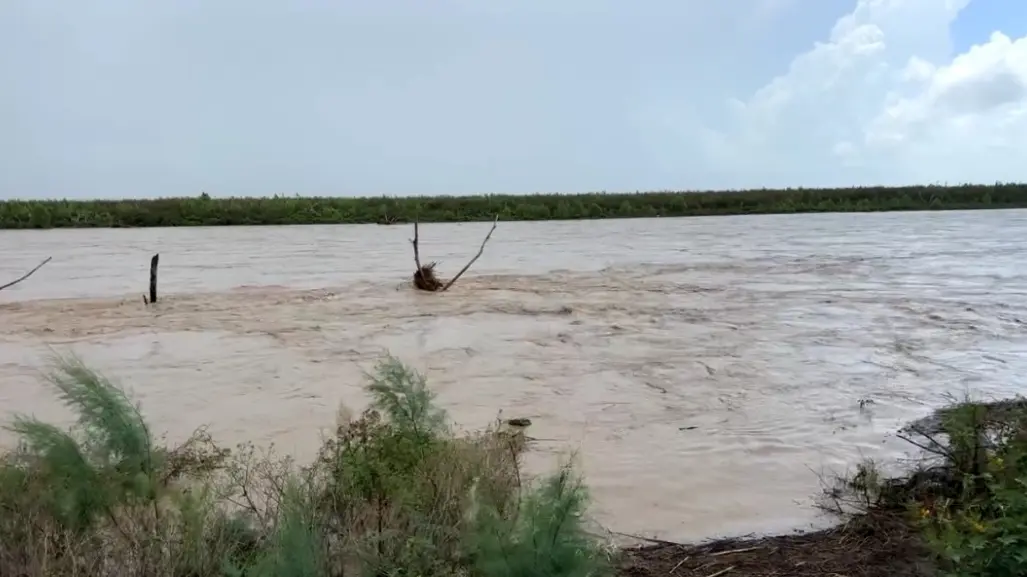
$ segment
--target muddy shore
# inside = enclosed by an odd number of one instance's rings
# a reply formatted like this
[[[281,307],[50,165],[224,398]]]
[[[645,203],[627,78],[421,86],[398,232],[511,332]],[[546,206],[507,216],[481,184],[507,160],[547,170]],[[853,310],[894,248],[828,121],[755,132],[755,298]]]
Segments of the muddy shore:
[[[918,533],[898,516],[888,513],[853,518],[849,522],[834,528],[815,532],[747,539],[726,539],[695,545],[688,545],[666,542],[648,544],[623,550],[617,561],[617,574],[626,577],[767,577],[771,576],[818,577],[926,577],[936,574],[934,565]]]

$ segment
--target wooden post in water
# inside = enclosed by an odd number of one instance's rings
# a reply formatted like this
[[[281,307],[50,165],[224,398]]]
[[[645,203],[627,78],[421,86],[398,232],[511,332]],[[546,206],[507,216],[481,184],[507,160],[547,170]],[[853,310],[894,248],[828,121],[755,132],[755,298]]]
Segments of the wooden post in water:
[[[159,253],[152,256],[150,263],[149,284],[149,299],[148,304],[156,303],[157,299],[157,279],[159,259]]]

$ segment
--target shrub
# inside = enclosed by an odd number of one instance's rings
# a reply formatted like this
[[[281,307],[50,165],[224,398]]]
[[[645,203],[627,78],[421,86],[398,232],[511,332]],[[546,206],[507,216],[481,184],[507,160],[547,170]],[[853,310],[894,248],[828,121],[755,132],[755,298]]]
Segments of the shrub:
[[[953,577],[1007,577],[1027,575],[1027,401],[1017,400],[994,403],[960,402],[906,428],[901,436],[924,451],[924,458],[910,475],[901,479],[885,479],[871,462],[865,462],[851,477],[839,479],[828,491],[833,511],[854,510],[875,522],[900,515],[913,527],[939,562],[943,572]]]
[[[1011,577],[1027,574],[1027,443],[1027,408],[1022,401],[987,404],[965,402],[945,411],[941,420],[941,432],[948,441],[945,450],[939,452],[945,459],[945,466],[952,470],[959,490],[922,505],[920,516],[929,542],[947,564],[948,573],[954,577]]]
[[[326,440],[314,462],[304,468],[241,444],[234,453],[218,448],[202,430],[174,450],[157,446],[141,413],[119,388],[74,359],[59,358],[49,380],[78,419],[68,432],[30,417],[16,416],[8,428],[19,436],[19,447],[0,459],[0,575],[145,575],[149,577],[399,575],[434,576],[601,575],[609,569],[606,556],[581,525],[588,494],[566,467],[536,486],[523,486],[518,463],[526,438],[497,425],[474,435],[456,436],[421,375],[387,357],[368,378],[371,407],[353,422],[344,423]]]
[[[517,515],[505,516],[494,508],[488,506],[477,508],[470,540],[473,559],[479,574],[494,577],[535,577],[566,576],[585,577],[603,573],[606,569],[606,561],[595,539],[583,530],[581,520],[587,500],[587,491],[567,468],[547,479],[524,500]]]

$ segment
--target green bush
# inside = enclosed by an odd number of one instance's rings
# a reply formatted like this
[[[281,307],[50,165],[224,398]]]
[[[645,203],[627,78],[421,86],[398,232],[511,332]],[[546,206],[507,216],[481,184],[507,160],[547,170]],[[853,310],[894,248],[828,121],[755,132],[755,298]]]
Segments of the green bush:
[[[949,574],[955,577],[1009,577],[1027,575],[1027,405],[1018,400],[988,405],[966,402],[946,410],[941,417],[941,433],[947,441],[943,450],[933,451],[944,458],[944,466],[952,473],[958,489],[921,504],[919,515],[929,542],[946,563]]]
[[[536,577],[565,576],[586,577],[603,573],[606,568],[603,552],[593,538],[583,530],[580,520],[585,511],[587,492],[569,470],[565,469],[546,479],[541,486],[528,494],[517,515],[504,516],[496,508],[488,506],[477,507],[469,534],[473,561],[479,574],[494,577]]]
[[[934,555],[942,572],[952,577],[1009,577],[1027,575],[1027,402],[1017,399],[994,403],[960,402],[906,428],[900,435],[924,452],[924,459],[909,476],[897,479],[886,479],[871,462],[863,463],[854,475],[840,479],[828,492],[835,512],[846,510],[860,513],[874,525],[886,524],[900,515]]]
[[[472,436],[455,436],[422,376],[389,357],[369,377],[370,408],[357,419],[340,425],[312,463],[302,468],[243,444],[233,452],[220,449],[201,431],[173,450],[157,446],[145,421],[122,390],[74,359],[59,359],[50,381],[79,419],[68,432],[26,416],[16,416],[8,428],[20,438],[19,447],[0,460],[0,575],[135,575],[151,577],[262,576],[331,577],[344,575],[599,576],[609,572],[608,558],[581,524],[588,495],[566,467],[536,486],[524,486],[518,464],[525,438],[498,425]]]
[[[943,559],[947,562],[948,574],[954,577],[1016,577],[1027,575],[1027,476],[1019,478],[1015,485],[996,484],[990,487],[991,493],[986,503],[961,507],[954,511],[943,512],[935,518],[926,521],[929,541]]]

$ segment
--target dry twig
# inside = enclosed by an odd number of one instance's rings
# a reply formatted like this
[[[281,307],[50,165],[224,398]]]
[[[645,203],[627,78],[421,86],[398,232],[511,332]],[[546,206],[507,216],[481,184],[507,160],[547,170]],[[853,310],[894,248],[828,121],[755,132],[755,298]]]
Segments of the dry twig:
[[[734,565],[726,568],[716,572],[706,577],[718,577],[727,573],[735,569]]]
[[[21,277],[4,285],[0,285],[0,290],[3,290],[15,285],[25,280],[50,261],[53,257],[48,257],[44,260],[34,268]]]
[[[496,228],[499,216],[497,215],[492,225],[492,226],[482,242],[478,251],[475,255],[442,289],[442,291],[448,290],[473,264],[477,260],[482,256],[485,246]]]
[[[755,546],[751,547],[747,547],[738,549],[718,551],[710,554],[710,557],[717,557],[726,555],[737,554],[759,550],[765,548],[762,546]]]
[[[680,560],[668,573],[668,574],[672,574],[686,562],[691,559],[691,556],[686,556]]]
[[[655,538],[645,537],[646,536],[607,530],[611,534],[642,541],[655,545],[666,547],[688,548],[685,544],[672,541],[663,540]]]

